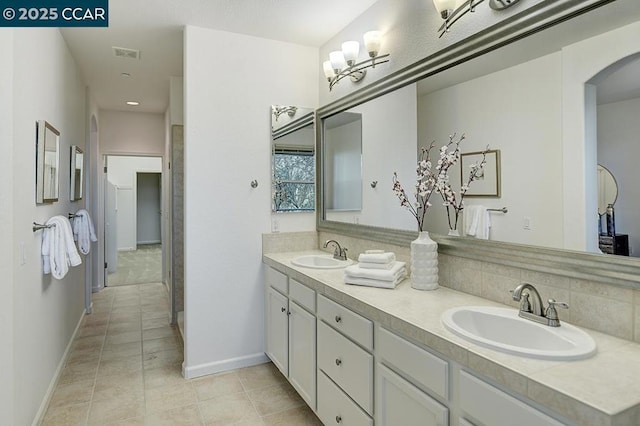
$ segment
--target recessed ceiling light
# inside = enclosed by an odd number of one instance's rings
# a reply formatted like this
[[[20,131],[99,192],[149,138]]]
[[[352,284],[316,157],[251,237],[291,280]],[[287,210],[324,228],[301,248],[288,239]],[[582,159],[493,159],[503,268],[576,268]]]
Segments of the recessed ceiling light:
[[[134,101],[127,101],[126,104],[132,106],[136,106],[140,105],[140,102]]]
[[[121,75],[121,77],[127,78],[131,76],[131,74],[126,72],[122,72]]]

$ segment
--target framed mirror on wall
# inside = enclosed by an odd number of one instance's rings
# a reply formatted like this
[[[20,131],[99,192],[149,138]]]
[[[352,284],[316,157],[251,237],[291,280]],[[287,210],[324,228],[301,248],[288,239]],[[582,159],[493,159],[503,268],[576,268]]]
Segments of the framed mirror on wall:
[[[73,145],[70,149],[71,150],[70,161],[70,201],[77,201],[83,199],[83,180],[84,158],[83,151],[77,146]]]
[[[387,177],[397,170],[403,182],[414,182],[418,149],[434,140],[440,148],[452,133],[466,134],[467,138],[461,147],[464,153],[477,152],[489,147],[500,152],[500,171],[492,181],[500,181],[500,188],[465,200],[466,205],[480,204],[497,211],[491,214],[491,241],[447,237],[446,210],[438,206],[427,214],[427,229],[438,236],[444,251],[455,247],[455,253],[481,259],[484,254],[513,259],[523,253],[545,259],[546,265],[558,264],[558,271],[567,269],[563,263],[567,260],[581,263],[582,269],[618,282],[636,281],[640,265],[631,260],[606,256],[598,249],[596,164],[607,153],[632,152],[634,144],[622,149],[601,149],[603,125],[601,119],[604,103],[630,102],[600,92],[592,108],[598,112],[590,115],[585,105],[591,83],[598,86],[613,75],[609,67],[631,65],[631,57],[640,53],[640,46],[631,42],[640,27],[640,3],[632,0],[618,0],[580,11],[560,12],[554,25],[536,23],[536,13],[530,14],[532,32],[523,38],[518,28],[507,29],[494,39],[479,37],[470,41],[468,50],[459,46],[454,53],[445,50],[318,110],[318,118],[324,121],[341,112],[366,108],[412,86],[417,105],[413,113],[392,120],[398,127],[412,132],[402,138],[387,137],[387,152],[394,154],[375,165]],[[318,216],[318,229],[393,243],[405,244],[414,239],[417,232],[415,222],[400,222],[411,215],[391,201],[383,204],[395,207],[389,214],[354,225],[353,221],[332,217],[326,204]],[[619,155],[610,162],[620,185],[624,185],[623,158],[638,158],[630,155]],[[637,78],[625,79],[627,86],[617,92],[628,95],[640,92],[639,72],[629,72]],[[629,233],[631,252],[640,256],[640,232],[629,232],[631,223],[623,230]],[[621,125],[617,124],[607,134],[621,143]],[[598,136],[577,134],[578,129],[598,128]],[[459,188],[460,173],[453,169],[450,174],[453,186]],[[396,143],[411,138],[418,142],[406,148]],[[591,79],[605,69],[608,75],[596,82]],[[621,46],[614,53],[601,46]],[[363,192],[368,191],[369,179],[363,179]],[[456,66],[438,63],[440,56]],[[608,107],[608,111],[627,111],[631,109]],[[369,149],[367,138],[363,138],[363,152]],[[392,199],[390,187],[377,185],[385,190]],[[367,174],[368,164],[363,160],[363,175]],[[480,46],[485,48],[480,56],[475,53]],[[613,269],[625,272],[615,276]],[[635,237],[639,243],[633,251]]]
[[[40,204],[47,203],[52,203],[58,201],[59,193],[59,144],[60,132],[49,123],[43,120],[37,121],[36,142],[36,203]]]
[[[291,106],[272,105],[271,110],[272,189],[272,212],[315,212],[315,143],[314,110],[310,108]]]

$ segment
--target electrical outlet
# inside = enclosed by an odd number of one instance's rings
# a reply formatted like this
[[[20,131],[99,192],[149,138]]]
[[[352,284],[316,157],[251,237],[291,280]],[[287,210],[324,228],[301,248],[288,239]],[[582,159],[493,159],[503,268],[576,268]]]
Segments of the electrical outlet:
[[[279,232],[279,220],[275,218],[272,219],[272,225],[271,230],[274,234],[275,233]]]
[[[530,217],[524,217],[523,220],[523,229],[526,230],[531,230],[531,221]]]
[[[359,216],[354,216],[354,224],[359,224]]]

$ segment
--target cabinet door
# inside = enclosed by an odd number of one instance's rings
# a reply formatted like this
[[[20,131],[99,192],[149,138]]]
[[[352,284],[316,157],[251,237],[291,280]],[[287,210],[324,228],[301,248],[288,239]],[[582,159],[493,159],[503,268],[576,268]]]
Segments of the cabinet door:
[[[288,299],[269,286],[267,292],[267,340],[267,355],[286,377],[288,374]]]
[[[377,364],[377,374],[376,381],[377,389],[376,412],[376,426],[394,426],[398,425],[409,426],[413,425],[428,426],[448,426],[448,409],[401,377],[381,364]]]
[[[316,318],[294,302],[290,300],[289,309],[289,378],[292,384],[311,408],[316,410]]]

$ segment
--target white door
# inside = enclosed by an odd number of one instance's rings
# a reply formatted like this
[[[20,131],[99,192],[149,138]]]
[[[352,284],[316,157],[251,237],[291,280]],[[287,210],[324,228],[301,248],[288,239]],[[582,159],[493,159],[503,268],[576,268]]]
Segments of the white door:
[[[117,271],[118,265],[117,223],[117,189],[115,185],[105,179],[106,184],[105,185],[106,198],[105,209],[105,248],[107,267],[107,273],[113,273]]]
[[[267,293],[267,355],[286,377],[288,375],[288,299],[269,286]]]
[[[292,301],[289,301],[289,379],[293,385],[310,407],[314,410],[316,409],[316,318]]]

